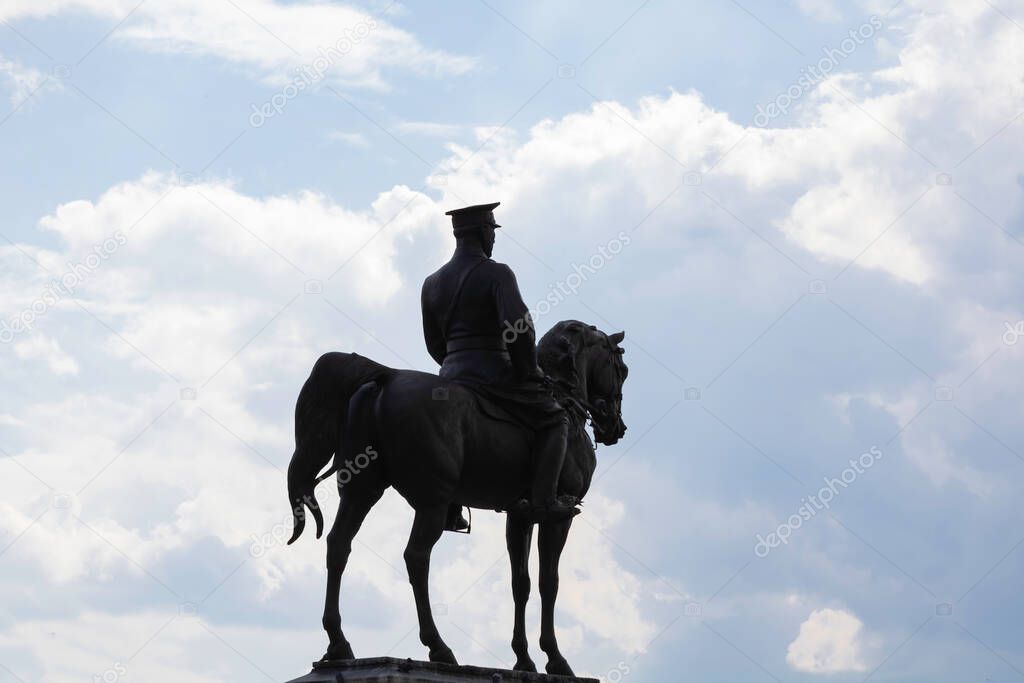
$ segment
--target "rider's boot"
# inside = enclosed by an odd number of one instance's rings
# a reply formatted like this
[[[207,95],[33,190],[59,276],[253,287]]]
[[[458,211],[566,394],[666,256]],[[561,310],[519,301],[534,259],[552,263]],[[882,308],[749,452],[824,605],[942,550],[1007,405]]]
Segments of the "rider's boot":
[[[536,442],[534,476],[531,488],[531,496],[529,501],[520,501],[517,505],[518,512],[528,515],[537,522],[571,517],[579,513],[576,499],[570,496],[557,496],[557,489],[565,458],[567,434],[567,420],[562,421],[538,434]]]
[[[455,503],[449,505],[446,523],[444,529],[447,531],[462,533],[468,532],[470,525],[462,513],[462,506]]]

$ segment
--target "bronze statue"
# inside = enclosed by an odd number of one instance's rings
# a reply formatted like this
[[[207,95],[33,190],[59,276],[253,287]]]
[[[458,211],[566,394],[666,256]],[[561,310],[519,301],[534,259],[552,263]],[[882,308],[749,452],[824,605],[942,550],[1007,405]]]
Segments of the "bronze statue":
[[[532,325],[510,269],[489,259],[494,237],[493,204],[451,212],[458,244],[452,260],[423,284],[424,331],[430,353],[442,365],[440,376],[416,371],[392,369],[355,354],[329,353],[319,358],[298,397],[295,416],[296,448],[288,469],[288,491],[295,523],[291,544],[303,533],[308,508],[321,536],[324,521],[315,496],[315,485],[343,465],[350,475],[345,483],[338,479],[340,498],[337,516],[327,539],[327,586],[323,625],[331,641],[323,660],[353,659],[353,652],[342,631],[339,604],[340,583],[354,537],[366,515],[390,485],[415,509],[413,528],[404,554],[420,626],[420,638],[433,662],[457,663],[434,623],[427,591],[430,553],[446,526],[454,529],[461,506],[507,512],[506,539],[511,562],[515,618],[513,641],[517,671],[536,671],[525,640],[525,609],[530,590],[528,559],[535,522],[539,525],[540,589],[542,604],[541,647],[548,656],[547,673],[572,675],[571,668],[559,651],[554,628],[554,605],[558,587],[558,563],[579,501],[586,495],[596,464],[595,449],[585,429],[589,417],[597,442],[614,445],[627,430],[621,418],[621,391],[628,372],[620,345],[625,333],[607,334],[578,321],[559,322],[534,346]],[[334,466],[318,476],[334,456]]]

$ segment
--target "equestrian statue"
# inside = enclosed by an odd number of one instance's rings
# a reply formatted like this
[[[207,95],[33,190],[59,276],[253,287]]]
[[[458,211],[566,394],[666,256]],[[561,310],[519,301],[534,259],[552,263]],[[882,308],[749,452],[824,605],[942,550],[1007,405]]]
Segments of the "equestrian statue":
[[[539,589],[542,601],[541,648],[546,654],[548,674],[574,675],[558,647],[554,625],[559,559],[596,467],[596,449],[586,429],[589,421],[597,443],[615,445],[627,430],[621,416],[622,387],[628,371],[623,359],[623,332],[608,335],[593,326],[570,320],[557,323],[537,342],[533,322],[510,267],[491,259],[496,229],[492,203],[449,211],[457,244],[452,258],[423,283],[421,298],[424,337],[429,354],[441,366],[438,374],[390,368],[353,353],[330,352],[319,358],[299,394],[295,414],[295,449],[286,476],[294,526],[290,544],[304,532],[307,510],[315,520],[317,539],[323,532],[323,516],[315,495],[315,486],[361,453],[366,466],[344,482],[338,477],[339,507],[327,540],[327,585],[323,624],[330,642],[322,661],[353,660],[353,651],[342,630],[339,603],[340,585],[353,540],[367,514],[389,486],[395,488],[416,511],[404,557],[415,600],[421,640],[432,662],[458,663],[435,625],[427,590],[431,550],[444,531],[469,531],[462,507],[505,511],[515,613],[512,643],[518,671],[537,671],[528,651],[524,616],[531,587],[528,562],[535,525],[539,530]]]

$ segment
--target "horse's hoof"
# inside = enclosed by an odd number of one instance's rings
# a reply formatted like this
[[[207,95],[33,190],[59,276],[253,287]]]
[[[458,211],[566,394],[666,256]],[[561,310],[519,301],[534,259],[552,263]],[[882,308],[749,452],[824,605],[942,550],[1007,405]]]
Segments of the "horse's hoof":
[[[321,660],[325,662],[329,661],[346,660],[356,659],[350,645],[347,641],[336,645],[331,645]]]
[[[535,664],[530,657],[526,656],[517,660],[513,670],[527,672],[536,673],[537,669]]]
[[[546,666],[547,673],[552,675],[571,676],[575,676],[573,671],[564,657],[559,656],[556,658],[550,658]]]
[[[446,646],[439,648],[434,648],[429,651],[429,661],[439,663],[444,663],[458,666],[458,663],[451,649]]]

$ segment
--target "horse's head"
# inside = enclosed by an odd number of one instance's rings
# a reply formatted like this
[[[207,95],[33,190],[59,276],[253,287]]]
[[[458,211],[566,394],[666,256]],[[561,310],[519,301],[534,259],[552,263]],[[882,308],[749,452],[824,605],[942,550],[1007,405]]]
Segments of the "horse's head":
[[[618,345],[624,338],[624,332],[608,335],[594,327],[577,321],[561,321],[543,336],[538,345],[538,358],[543,371],[568,390],[590,413],[596,441],[605,445],[613,445],[624,435],[626,428],[621,415],[622,387],[629,371],[623,359],[624,350]]]

